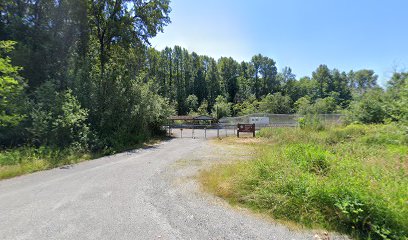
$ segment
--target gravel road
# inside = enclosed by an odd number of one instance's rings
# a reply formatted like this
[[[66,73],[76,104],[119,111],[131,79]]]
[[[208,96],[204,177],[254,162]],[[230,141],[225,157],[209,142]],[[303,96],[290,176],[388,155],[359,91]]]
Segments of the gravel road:
[[[63,168],[40,172],[12,179],[0,181],[0,239],[116,239],[252,239],[314,239],[315,232],[293,230],[242,210],[232,208],[222,200],[202,192],[194,176],[208,162],[217,161],[217,155],[228,155],[228,151],[215,150],[206,139],[173,139],[146,149],[132,151],[98,159]]]

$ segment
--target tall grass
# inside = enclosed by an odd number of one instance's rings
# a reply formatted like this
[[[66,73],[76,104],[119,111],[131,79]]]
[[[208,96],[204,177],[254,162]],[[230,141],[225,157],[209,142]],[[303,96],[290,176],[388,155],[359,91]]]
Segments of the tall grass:
[[[47,147],[41,147],[37,148],[33,147],[22,147],[20,148],[11,149],[0,151],[0,179],[9,178],[24,174],[56,167],[68,164],[75,163],[93,158],[97,155],[76,151],[72,149],[64,149],[64,150]]]
[[[72,164],[92,159],[125,151],[144,147],[158,142],[167,138],[158,136],[148,140],[144,139],[133,139],[126,144],[118,144],[114,147],[101,149],[93,152],[79,148],[74,146],[62,149],[45,146],[35,147],[27,146],[16,148],[0,150],[0,180],[38,171],[49,169],[65,165]]]
[[[240,162],[224,166],[217,166],[203,174],[204,184],[213,183],[206,188],[231,201],[269,214],[277,219],[293,221],[309,227],[321,227],[349,234],[356,238],[371,239],[407,239],[408,227],[408,134],[396,126],[376,125],[371,126],[351,125],[346,127],[329,128],[323,131],[302,130],[297,128],[265,129],[259,133],[264,143],[258,149],[260,156],[251,161]]]

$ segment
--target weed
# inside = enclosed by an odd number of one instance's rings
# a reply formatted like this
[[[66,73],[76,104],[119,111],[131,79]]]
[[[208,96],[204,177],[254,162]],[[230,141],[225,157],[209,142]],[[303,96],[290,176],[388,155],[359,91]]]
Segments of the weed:
[[[253,161],[238,162],[228,165],[216,166],[202,175],[203,183],[212,182],[209,190],[233,203],[241,204],[257,211],[265,212],[277,219],[293,221],[308,227],[321,227],[346,233],[356,238],[381,239],[407,239],[408,229],[408,177],[408,146],[406,142],[406,131],[395,125],[350,125],[342,127],[332,127],[317,131],[312,129],[286,128],[264,129],[259,133],[260,139],[257,156]]]

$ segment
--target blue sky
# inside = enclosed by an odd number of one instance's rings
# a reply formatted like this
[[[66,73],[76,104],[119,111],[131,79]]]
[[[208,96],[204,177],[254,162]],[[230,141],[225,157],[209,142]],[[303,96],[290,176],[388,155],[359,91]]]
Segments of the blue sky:
[[[170,15],[172,23],[164,29],[164,33],[160,33],[151,42],[153,46],[160,50],[167,46],[179,45],[202,55],[208,55],[218,59],[222,56],[230,56],[239,61],[249,61],[253,55],[260,53],[275,60],[279,69],[289,65],[298,77],[308,76],[316,69],[319,64],[326,64],[331,68],[336,68],[342,71],[356,70],[366,68],[375,70],[382,85],[396,67],[399,70],[408,70],[408,0],[287,0],[283,1],[265,0],[208,0],[204,1],[184,0],[172,0],[171,5],[172,11]]]

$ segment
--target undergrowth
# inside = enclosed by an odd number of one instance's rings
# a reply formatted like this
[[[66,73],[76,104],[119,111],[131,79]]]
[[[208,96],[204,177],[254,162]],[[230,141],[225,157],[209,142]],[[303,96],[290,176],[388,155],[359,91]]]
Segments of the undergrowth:
[[[24,174],[52,168],[64,165],[71,164],[90,159],[100,155],[97,154],[92,154],[84,152],[78,152],[72,149],[59,149],[47,147],[41,147],[37,148],[33,147],[23,147],[0,151],[0,179],[10,178]]]
[[[261,212],[267,213],[276,219],[295,222],[308,227],[324,228],[349,234],[356,239],[407,239],[408,229],[408,135],[402,128],[392,125],[352,125],[345,127],[334,127],[318,131],[295,128],[276,128],[264,129],[259,133],[263,143],[257,147],[258,155],[255,160],[238,162],[228,165],[221,165],[202,173],[201,177],[204,187],[234,204],[240,204]]]
[[[0,180],[38,171],[59,167],[64,165],[73,164],[84,161],[132,149],[141,148],[154,143],[160,140],[166,139],[157,137],[146,142],[142,142],[120,146],[115,148],[107,148],[97,151],[80,150],[74,147],[62,149],[44,146],[39,147],[27,146],[10,149],[0,150]]]

